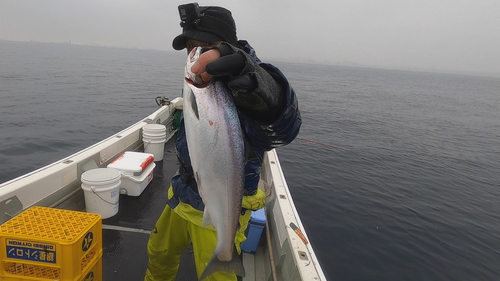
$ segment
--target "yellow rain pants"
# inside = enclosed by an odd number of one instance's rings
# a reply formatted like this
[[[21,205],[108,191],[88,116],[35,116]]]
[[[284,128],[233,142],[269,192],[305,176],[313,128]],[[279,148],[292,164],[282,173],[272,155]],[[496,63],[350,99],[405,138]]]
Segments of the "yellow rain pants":
[[[151,233],[148,243],[149,262],[144,281],[174,281],[176,277],[179,267],[180,257],[184,250],[192,243],[198,279],[199,278],[212,256],[215,250],[217,242],[217,232],[210,226],[206,228],[202,227],[203,213],[189,205],[181,202],[173,211],[168,204],[164,210]],[[266,196],[259,188],[257,194],[252,196],[245,196],[241,207],[248,209],[258,209],[264,207]],[[251,211],[247,210],[244,214],[240,216],[240,227],[235,238],[235,245],[239,255],[241,252],[240,244],[247,239],[244,234],[249,222]],[[237,281],[236,275],[225,272],[217,272],[204,279],[207,281]],[[173,195],[172,186],[168,191],[169,200]]]

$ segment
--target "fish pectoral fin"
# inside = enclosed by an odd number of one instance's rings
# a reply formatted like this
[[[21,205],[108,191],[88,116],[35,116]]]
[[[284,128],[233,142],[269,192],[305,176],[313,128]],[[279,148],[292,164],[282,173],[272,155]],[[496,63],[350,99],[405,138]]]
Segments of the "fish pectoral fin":
[[[193,92],[190,97],[189,104],[190,107],[193,112],[198,120],[199,120],[199,115],[198,108],[195,96]]]
[[[231,261],[221,261],[218,259],[216,254],[214,254],[201,275],[199,280],[201,281],[215,272],[222,271],[234,274],[240,276],[245,276],[245,269],[241,260],[235,248],[234,247],[234,251]]]
[[[205,229],[208,226],[212,226],[214,229],[215,227],[213,223],[209,213],[206,209],[206,207],[203,213],[203,223],[202,225]]]

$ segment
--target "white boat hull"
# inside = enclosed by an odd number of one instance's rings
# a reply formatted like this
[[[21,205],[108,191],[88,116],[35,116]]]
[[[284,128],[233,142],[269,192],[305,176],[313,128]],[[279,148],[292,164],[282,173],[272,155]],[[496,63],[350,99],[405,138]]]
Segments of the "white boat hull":
[[[100,167],[104,167],[124,151],[137,150],[142,149],[142,129],[144,125],[152,123],[164,124],[171,123],[176,107],[182,107],[182,98],[176,98],[168,105],[163,106],[153,113],[142,120],[122,131],[112,135],[106,139],[65,158],[27,174],[4,183],[0,184],[0,224],[28,208],[34,205],[84,211],[85,207],[80,178],[83,172]],[[260,187],[267,191],[268,196],[266,207],[267,226],[265,230],[266,241],[255,254],[244,254],[243,258],[248,274],[244,281],[263,280],[273,280],[274,275],[280,280],[326,280],[303,226],[292,199],[275,150],[266,153],[262,169],[261,182],[266,184]],[[104,224],[102,228],[117,231],[135,232],[143,235],[150,231],[146,229],[133,229],[128,227],[110,226]],[[302,231],[307,242],[305,243],[290,226],[290,222],[294,224]],[[168,140],[175,132],[170,125],[166,127]]]

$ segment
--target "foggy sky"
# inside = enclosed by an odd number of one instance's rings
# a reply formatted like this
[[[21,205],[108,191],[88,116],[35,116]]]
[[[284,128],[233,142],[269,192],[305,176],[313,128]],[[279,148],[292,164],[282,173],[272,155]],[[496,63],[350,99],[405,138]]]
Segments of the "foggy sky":
[[[249,41],[261,59],[282,60],[305,62],[438,71],[473,72],[500,76],[500,0],[319,0],[297,1],[265,0],[224,1],[197,1],[201,5],[220,5],[231,10],[236,21],[238,37]],[[186,2],[163,0],[0,0],[0,39],[15,41],[68,42],[75,44],[155,49],[173,51],[171,44],[173,38],[181,32],[177,6]]]

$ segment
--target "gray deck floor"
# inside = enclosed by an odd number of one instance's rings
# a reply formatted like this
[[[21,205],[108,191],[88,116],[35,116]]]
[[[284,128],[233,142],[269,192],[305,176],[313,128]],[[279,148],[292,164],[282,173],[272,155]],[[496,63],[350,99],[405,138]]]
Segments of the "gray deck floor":
[[[147,187],[140,196],[134,197],[120,194],[119,210],[118,214],[108,219],[103,220],[103,281],[121,280],[126,281],[133,281],[143,280],[148,261],[147,250],[147,242],[149,238],[149,231],[152,229],[166,204],[167,192],[170,183],[170,179],[177,169],[177,160],[175,152],[175,137],[165,145],[165,155],[163,161],[157,161],[152,182]],[[197,280],[192,253],[188,248],[181,259],[181,266],[177,279],[186,281]]]
[[[153,179],[141,195],[136,197],[120,195],[119,208],[118,214],[108,219],[103,220],[103,281],[110,281],[118,280],[123,281],[139,281],[144,279],[144,275],[148,264],[147,247],[149,232],[154,226],[166,204],[167,190],[170,184],[170,179],[177,169],[177,157],[175,151],[175,135],[165,146],[164,160],[156,162]],[[246,271],[246,277],[238,279],[245,281],[264,280],[264,274],[255,268],[263,268],[264,254],[263,246],[259,248],[255,254],[243,253],[243,260]],[[176,281],[197,281],[195,266],[191,246],[182,254],[180,267]]]

